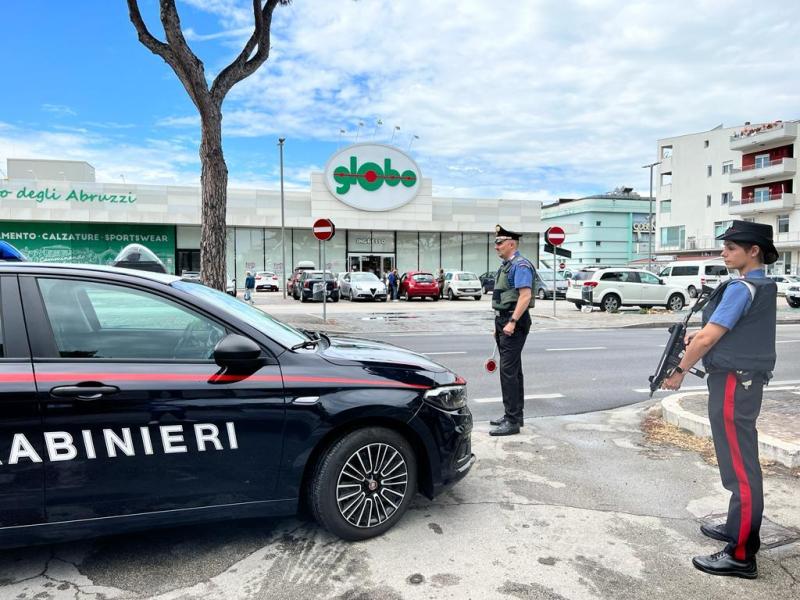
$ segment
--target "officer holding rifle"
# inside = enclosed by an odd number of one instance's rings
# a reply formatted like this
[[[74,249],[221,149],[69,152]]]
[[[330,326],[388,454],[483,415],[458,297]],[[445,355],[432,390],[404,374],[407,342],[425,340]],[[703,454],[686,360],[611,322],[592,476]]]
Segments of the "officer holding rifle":
[[[722,256],[728,268],[738,269],[743,278],[727,281],[710,298],[703,310],[702,329],[686,335],[686,350],[679,364],[662,385],[663,389],[679,390],[687,371],[701,358],[708,374],[709,416],[722,483],[731,495],[726,523],[717,526],[701,525],[701,532],[708,537],[727,543],[722,551],[706,556],[695,557],[692,564],[705,573],[753,579],[757,577],[756,554],[760,545],[759,534],[763,510],[762,475],[759,462],[756,422],[761,407],[763,386],[767,384],[776,361],[776,284],[765,276],[764,265],[777,262],[772,226],[736,220],[717,240],[725,240]]]

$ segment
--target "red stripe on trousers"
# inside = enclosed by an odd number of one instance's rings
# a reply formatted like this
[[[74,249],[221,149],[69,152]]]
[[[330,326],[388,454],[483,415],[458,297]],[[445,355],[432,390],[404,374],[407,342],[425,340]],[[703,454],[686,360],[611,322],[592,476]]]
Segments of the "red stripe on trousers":
[[[740,451],[734,420],[734,398],[737,381],[735,374],[729,373],[726,380],[724,403],[724,420],[726,435],[731,454],[732,463],[739,486],[741,505],[740,525],[738,538],[734,553],[734,558],[745,561],[746,555],[745,545],[750,533],[752,508],[751,489]]]

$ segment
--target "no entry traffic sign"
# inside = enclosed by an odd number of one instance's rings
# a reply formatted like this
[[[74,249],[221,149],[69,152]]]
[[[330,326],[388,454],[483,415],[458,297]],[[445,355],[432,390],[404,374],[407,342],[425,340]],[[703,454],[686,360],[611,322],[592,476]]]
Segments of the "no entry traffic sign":
[[[328,219],[322,218],[315,221],[312,228],[314,236],[321,241],[327,241],[333,238],[335,234],[335,227],[332,221]]]
[[[554,226],[547,229],[545,233],[545,237],[546,241],[554,246],[559,246],[564,242],[565,238],[565,233],[562,227]]]

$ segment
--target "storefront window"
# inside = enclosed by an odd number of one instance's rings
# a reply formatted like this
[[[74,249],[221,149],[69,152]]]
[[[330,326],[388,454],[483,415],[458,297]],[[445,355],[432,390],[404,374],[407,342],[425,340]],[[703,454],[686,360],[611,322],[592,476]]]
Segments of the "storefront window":
[[[396,243],[396,267],[400,273],[418,269],[418,236],[417,232],[404,232],[398,231],[396,234],[397,238]]]
[[[346,248],[347,242],[345,232],[343,231],[336,233],[334,238],[325,243],[325,254],[326,268],[335,273],[343,272],[347,270],[346,257]]]
[[[237,279],[235,281],[237,288],[244,288],[244,279],[238,278],[236,272],[235,231],[234,227],[228,227],[226,230],[226,277],[232,279]]]
[[[472,272],[480,275],[489,269],[488,255],[489,249],[489,239],[488,234],[478,233],[463,233],[463,270]]]
[[[461,240],[462,236],[461,233],[441,233],[441,240],[442,247],[441,256],[441,266],[447,271],[461,270],[462,261],[461,256],[462,247]]]
[[[237,282],[244,282],[246,271],[255,271],[264,270],[264,230],[260,228],[235,228],[236,242],[236,274]]]
[[[440,253],[440,234],[437,232],[419,232],[419,250],[420,270],[436,273],[440,267]]]
[[[519,250],[521,254],[532,262],[535,267],[539,265],[539,238],[538,234],[532,233],[527,233],[521,237],[519,244]],[[490,265],[490,271],[497,267]]]
[[[276,273],[280,278],[288,273],[282,273],[282,254],[281,233],[281,229],[264,229],[264,241],[265,270]],[[286,252],[287,263],[291,257],[291,247],[287,244]],[[290,231],[286,229],[286,237],[288,242],[290,239]]]
[[[311,229],[293,229],[292,258],[291,256],[292,263],[290,268],[293,269],[301,261],[312,261],[318,269],[320,265],[319,241],[314,236]],[[289,258],[287,253],[287,263]]]

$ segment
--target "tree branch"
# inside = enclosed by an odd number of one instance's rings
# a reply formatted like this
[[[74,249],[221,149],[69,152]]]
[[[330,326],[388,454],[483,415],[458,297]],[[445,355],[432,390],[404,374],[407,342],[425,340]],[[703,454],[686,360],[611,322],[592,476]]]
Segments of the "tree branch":
[[[152,36],[143,20],[139,9],[137,0],[127,0],[129,11],[129,17],[137,32],[139,41],[152,52],[157,55],[162,57],[165,61],[169,63],[168,54],[170,54],[169,46]]]
[[[278,4],[288,5],[291,0],[267,0],[265,6],[261,7],[261,0],[253,0],[253,8],[255,28],[253,33],[236,59],[218,74],[211,87],[211,95],[216,101],[221,103],[225,96],[235,84],[252,74],[268,59],[270,48],[272,14]],[[256,53],[250,57],[256,47]]]
[[[201,60],[191,51],[181,30],[180,18],[175,5],[175,0],[160,0],[160,18],[164,29],[168,44],[175,60],[168,62],[183,83],[197,108],[202,109],[200,99],[208,96],[208,87],[205,77],[204,66]]]

